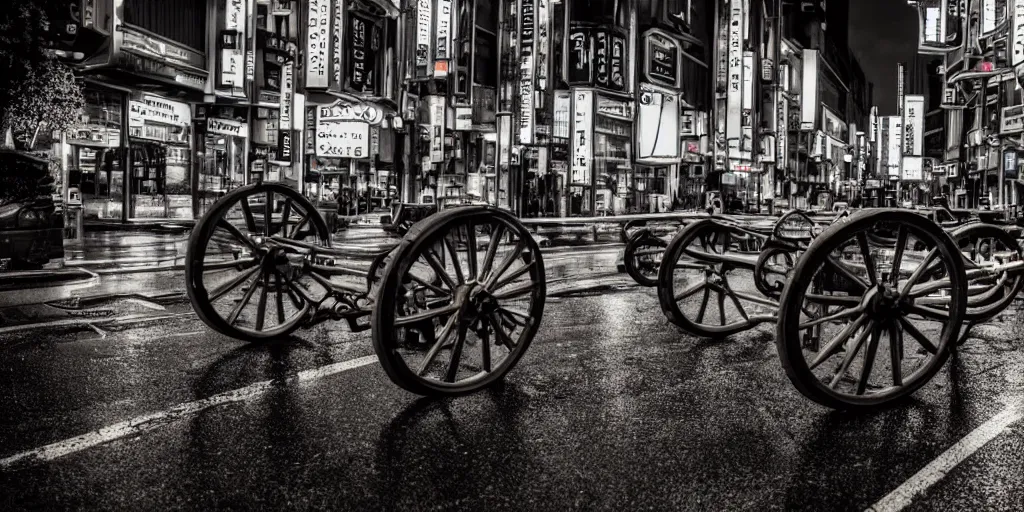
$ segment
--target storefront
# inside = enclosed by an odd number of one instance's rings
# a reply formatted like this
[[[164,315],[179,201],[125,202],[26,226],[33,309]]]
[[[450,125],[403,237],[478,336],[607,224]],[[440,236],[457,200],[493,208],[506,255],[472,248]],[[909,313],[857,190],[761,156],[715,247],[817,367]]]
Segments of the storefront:
[[[192,117],[190,105],[151,94],[144,94],[141,101],[129,100],[128,124],[129,128],[129,219],[193,219],[192,144]]]
[[[67,191],[69,204],[74,204],[80,199],[84,217],[88,219],[118,221],[122,219],[124,196],[124,174],[123,170],[124,152],[121,148],[122,114],[126,96],[122,92],[87,83],[83,91],[85,103],[80,123],[68,132],[66,140],[68,144],[68,168]]]
[[[585,215],[594,213],[623,212],[638,208],[638,197],[635,171],[632,165],[633,149],[633,102],[592,89],[577,88],[572,91],[572,155],[570,179],[567,188],[569,215]]]
[[[386,169],[378,169],[378,163],[382,160],[386,163],[394,158],[381,157],[383,152],[394,154],[394,142],[381,144],[382,139],[394,141],[394,134],[387,121],[388,111],[383,107],[364,102],[347,101],[338,99],[333,104],[313,106],[314,129],[306,133],[312,136],[311,143],[306,147],[311,156],[306,165],[305,194],[317,204],[336,204],[343,215],[354,215],[384,204],[393,185],[391,172]],[[390,132],[382,137],[382,132]]]
[[[252,181],[247,174],[249,126],[245,121],[245,108],[217,106],[204,109],[205,119],[201,119],[197,124],[198,138],[203,146],[199,155],[201,159],[197,166],[199,175],[197,190],[198,213],[202,215],[223,195]]]

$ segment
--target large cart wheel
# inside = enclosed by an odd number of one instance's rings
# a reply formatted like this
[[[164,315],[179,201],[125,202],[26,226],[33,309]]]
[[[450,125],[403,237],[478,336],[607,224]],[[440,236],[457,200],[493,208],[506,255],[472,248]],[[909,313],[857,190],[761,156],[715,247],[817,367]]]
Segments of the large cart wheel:
[[[642,230],[633,234],[627,242],[624,254],[623,262],[627,273],[641,286],[653,287],[658,285],[658,273],[661,261],[668,243],[661,238],[654,235],[648,231]]]
[[[916,213],[890,210],[866,210],[832,226],[812,242],[798,262],[781,298],[777,338],[778,354],[789,378],[802,394],[823,405],[835,408],[860,408],[882,405],[908,396],[929,381],[945,362],[964,321],[967,295],[964,262],[951,238],[936,225]],[[893,241],[887,246],[871,243],[871,239]]]
[[[991,319],[1006,309],[1024,288],[1024,275],[1014,272],[986,273],[983,269],[995,265],[1003,265],[1024,260],[1024,252],[1015,238],[1001,227],[989,224],[976,223],[963,226],[953,231],[950,235],[957,245],[965,261],[965,267],[969,274],[979,274],[970,278],[968,282],[966,320],[972,323],[980,323]]]
[[[405,236],[390,258],[376,296],[372,324],[373,345],[383,368],[392,381],[408,391],[423,395],[456,395],[474,392],[500,379],[511,370],[530,345],[540,324],[546,295],[544,267],[539,247],[525,226],[509,213],[494,207],[457,207],[434,215],[428,221],[417,223]]]
[[[722,338],[748,329],[761,323],[774,322],[775,303],[759,295],[754,285],[752,274],[759,252],[740,251],[735,241],[744,239],[749,234],[737,233],[735,227],[707,219],[692,224],[678,233],[668,245],[659,270],[658,296],[661,307],[669,320],[691,334],[711,338]]]
[[[299,193],[288,187],[276,184],[257,184],[236,189],[217,201],[200,220],[190,236],[186,257],[187,294],[196,313],[209,327],[232,338],[255,341],[284,336],[294,331],[327,290],[318,287],[302,270],[303,266],[292,264],[303,259],[303,255],[276,240],[294,240],[329,247],[330,239],[326,224],[313,205]]]

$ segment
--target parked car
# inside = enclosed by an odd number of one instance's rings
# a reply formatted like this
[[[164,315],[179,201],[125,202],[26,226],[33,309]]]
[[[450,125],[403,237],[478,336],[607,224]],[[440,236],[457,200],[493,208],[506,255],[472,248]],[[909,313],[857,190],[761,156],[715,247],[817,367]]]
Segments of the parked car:
[[[55,188],[53,179],[48,172],[48,162],[44,159],[12,150],[0,150],[0,270],[24,270],[41,268],[52,260],[64,258],[63,242],[64,220],[53,198]]]

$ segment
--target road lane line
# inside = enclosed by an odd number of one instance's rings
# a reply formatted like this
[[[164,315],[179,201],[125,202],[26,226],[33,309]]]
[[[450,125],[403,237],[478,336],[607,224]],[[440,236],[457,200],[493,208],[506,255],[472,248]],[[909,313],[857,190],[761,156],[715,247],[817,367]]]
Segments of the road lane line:
[[[1017,404],[1007,408],[983,424],[952,446],[897,488],[867,509],[867,512],[897,512],[911,504],[913,499],[941,480],[958,465],[1000,434],[1008,427],[1024,417],[1024,411]]]
[[[6,469],[17,466],[39,462],[50,461],[116,440],[150,431],[196,414],[211,407],[246,401],[266,393],[275,388],[280,388],[281,384],[271,380],[267,380],[191,402],[182,403],[160,412],[147,414],[111,425],[89,433],[67,439],[0,459],[0,469]],[[371,355],[299,372],[285,380],[285,385],[312,381],[371,364],[378,361],[377,356]]]

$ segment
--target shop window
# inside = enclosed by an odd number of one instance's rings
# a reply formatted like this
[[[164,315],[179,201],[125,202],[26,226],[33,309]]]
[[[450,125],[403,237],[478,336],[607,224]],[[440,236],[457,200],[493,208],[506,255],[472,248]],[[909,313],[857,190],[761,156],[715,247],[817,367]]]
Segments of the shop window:
[[[144,29],[201,52],[205,52],[206,45],[207,6],[205,0],[124,0],[123,9],[124,22]]]
[[[712,84],[708,67],[696,58],[684,52],[681,61],[681,91],[683,100],[691,104],[699,111],[706,110],[709,104]]]

